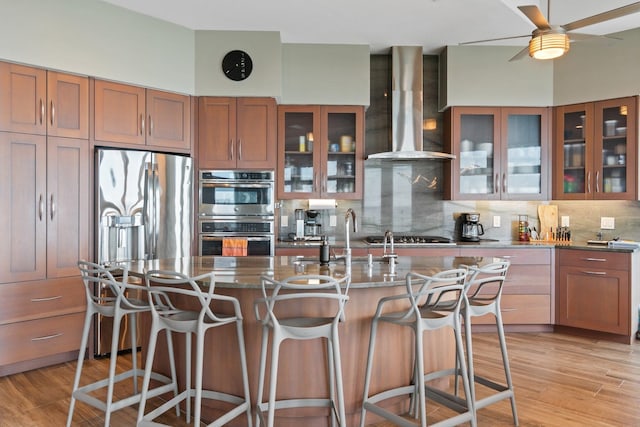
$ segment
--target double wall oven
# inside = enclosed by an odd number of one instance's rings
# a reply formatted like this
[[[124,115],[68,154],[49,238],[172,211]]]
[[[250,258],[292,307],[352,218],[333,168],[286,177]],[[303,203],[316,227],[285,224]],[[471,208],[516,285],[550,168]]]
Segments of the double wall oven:
[[[239,240],[246,241],[247,255],[274,255],[275,247],[275,218],[274,213],[275,203],[274,171],[228,170],[201,170],[199,174],[199,193],[198,250],[200,255],[223,255],[224,240]]]

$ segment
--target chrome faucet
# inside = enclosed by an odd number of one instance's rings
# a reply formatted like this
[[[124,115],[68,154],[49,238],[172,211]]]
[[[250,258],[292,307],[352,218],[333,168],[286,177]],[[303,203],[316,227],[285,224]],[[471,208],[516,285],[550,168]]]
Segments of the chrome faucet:
[[[384,258],[388,259],[397,258],[397,254],[395,253],[394,246],[394,239],[393,232],[389,230],[387,230],[384,235],[383,246],[383,258]],[[387,247],[388,243],[390,248],[390,252],[387,252]]]
[[[354,233],[358,231],[357,226],[356,218],[356,214],[352,208],[348,208],[346,212],[345,217],[345,260],[348,267],[350,268],[351,264],[351,258],[350,237],[349,222],[352,222],[353,231]]]

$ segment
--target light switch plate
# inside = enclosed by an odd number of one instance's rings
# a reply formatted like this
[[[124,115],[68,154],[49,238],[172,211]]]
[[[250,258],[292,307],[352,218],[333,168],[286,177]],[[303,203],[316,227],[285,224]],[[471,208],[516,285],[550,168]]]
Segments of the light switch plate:
[[[330,215],[330,225],[331,227],[335,227],[337,224],[337,219],[335,215]]]
[[[608,229],[610,230],[615,229],[615,218],[613,217],[601,217],[601,229]]]
[[[283,227],[287,227],[288,225],[288,217],[287,215],[283,215],[282,217],[281,215],[281,226]]]
[[[501,218],[499,215],[495,215],[494,217],[493,215],[493,226],[494,228],[498,228],[501,227]]]
[[[569,227],[570,225],[570,217],[568,216],[561,216],[561,226],[564,227]]]

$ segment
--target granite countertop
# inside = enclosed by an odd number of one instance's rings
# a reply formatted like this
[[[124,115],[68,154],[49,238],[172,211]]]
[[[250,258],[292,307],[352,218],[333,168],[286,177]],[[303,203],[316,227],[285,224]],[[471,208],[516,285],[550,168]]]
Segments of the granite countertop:
[[[272,257],[260,256],[237,257],[196,256],[184,258],[125,262],[115,264],[128,268],[131,275],[139,277],[149,270],[161,270],[176,271],[192,277],[214,271],[216,275],[216,285],[223,288],[232,287],[253,288],[260,289],[260,275],[266,275],[279,279],[299,274],[321,274],[342,277],[346,274],[346,266],[341,261],[331,262],[329,266],[320,266],[317,259],[286,256],[276,256]],[[374,262],[369,266],[366,257],[353,257],[351,272],[351,288],[366,288],[386,286],[405,286],[405,275],[411,271],[427,275],[433,274],[444,269],[456,268],[464,265],[477,264],[477,258],[461,257],[415,257],[399,256],[393,268],[387,262],[380,262],[380,257],[374,257]]]

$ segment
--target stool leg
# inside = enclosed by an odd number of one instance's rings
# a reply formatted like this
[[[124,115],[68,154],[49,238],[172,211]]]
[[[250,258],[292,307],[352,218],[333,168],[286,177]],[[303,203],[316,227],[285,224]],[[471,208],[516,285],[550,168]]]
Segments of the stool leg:
[[[337,405],[336,396],[336,385],[334,352],[332,343],[331,339],[327,339],[326,353],[327,361],[328,375],[329,395],[329,399],[332,406],[330,415],[331,419],[331,426],[336,427],[336,421],[339,416],[337,412],[339,409]]]
[[[507,351],[506,342],[503,324],[499,307],[495,311],[497,327],[503,362],[504,371],[508,389],[512,392],[511,397],[510,397],[512,413],[515,426],[519,425],[516,406],[515,397],[512,381],[508,356]]]
[[[270,375],[269,400],[268,414],[267,427],[274,427],[276,393],[279,358],[279,348],[281,341],[281,335],[274,329],[272,342],[271,363]]]
[[[149,340],[147,356],[145,364],[145,369],[142,386],[141,397],[139,405],[137,421],[139,423],[144,416],[147,396],[149,387],[155,351],[156,350],[157,336],[160,331],[152,324]],[[173,379],[175,379],[174,375]]]
[[[372,366],[374,356],[375,344],[375,340],[377,329],[377,325],[378,323],[376,318],[372,319],[371,327],[366,366],[364,387],[363,402],[361,412],[360,427],[365,427],[366,409],[364,404],[368,399],[371,376]]]
[[[187,332],[185,340],[186,344],[185,355],[186,360],[185,367],[186,372],[185,387],[186,392],[187,390],[186,407],[186,419],[187,423],[190,423],[191,411],[191,395],[192,391],[191,382],[191,344],[191,333]]]
[[[137,336],[136,313],[128,313],[130,328],[130,337],[132,362],[133,376],[133,380],[134,394],[137,394],[139,392],[137,370],[138,370],[137,357]]]
[[[260,406],[263,402],[263,397],[264,385],[266,373],[266,363],[268,343],[268,337],[269,333],[267,327],[263,325],[262,332],[262,338],[261,351],[259,372],[258,385],[258,394],[256,400],[258,407],[257,406],[256,423],[256,427],[260,427]]]
[[[344,402],[344,391],[342,379],[341,354],[339,340],[338,329],[338,325],[336,322],[332,328],[332,355],[334,362],[334,378],[330,378],[331,383],[335,380],[337,392],[337,402],[339,417],[339,425],[342,427],[346,427],[346,414]]]
[[[468,360],[465,360],[463,343],[461,333],[461,326],[460,317],[456,317],[454,320],[454,332],[456,343],[456,357],[460,367],[466,402],[467,400],[467,409],[472,413],[471,426],[473,427],[477,426],[474,402],[470,386],[469,366],[467,366]],[[472,350],[469,346],[468,353],[470,354]],[[474,370],[471,366],[471,372]]]
[[[171,375],[171,378],[173,385],[174,398],[178,395],[178,385],[174,349],[172,335],[170,330],[166,328],[166,334],[167,348],[169,355],[169,359]],[[180,410],[179,401],[176,404],[176,416],[180,416]]]
[[[250,395],[250,391],[248,379],[248,374],[245,345],[243,331],[243,327],[242,320],[238,319],[236,322],[236,326],[240,356],[241,367],[243,379],[243,385],[245,401],[247,402],[247,410],[246,414],[247,418],[247,423],[248,427],[252,427],[251,404]]]
[[[204,331],[200,330],[196,333],[196,357],[195,390],[194,411],[195,409],[194,422],[194,426],[199,426],[200,424],[201,413],[202,391],[203,358],[204,344]]]
[[[111,410],[113,399],[114,381],[117,361],[118,353],[118,342],[122,317],[118,308],[116,307],[113,319],[113,325],[111,349],[108,379],[107,393],[106,400],[105,421],[104,426],[109,427],[110,423]]]
[[[82,369],[90,332],[90,329],[94,313],[91,307],[87,307],[81,341],[78,358],[75,376],[72,391],[66,426],[70,427],[72,421],[76,398],[72,395],[79,387]]]
[[[417,372],[418,405],[418,411],[421,427],[426,427],[426,397],[424,375],[424,364],[423,337],[424,331],[419,326],[411,329],[413,329],[415,333],[415,361]]]

